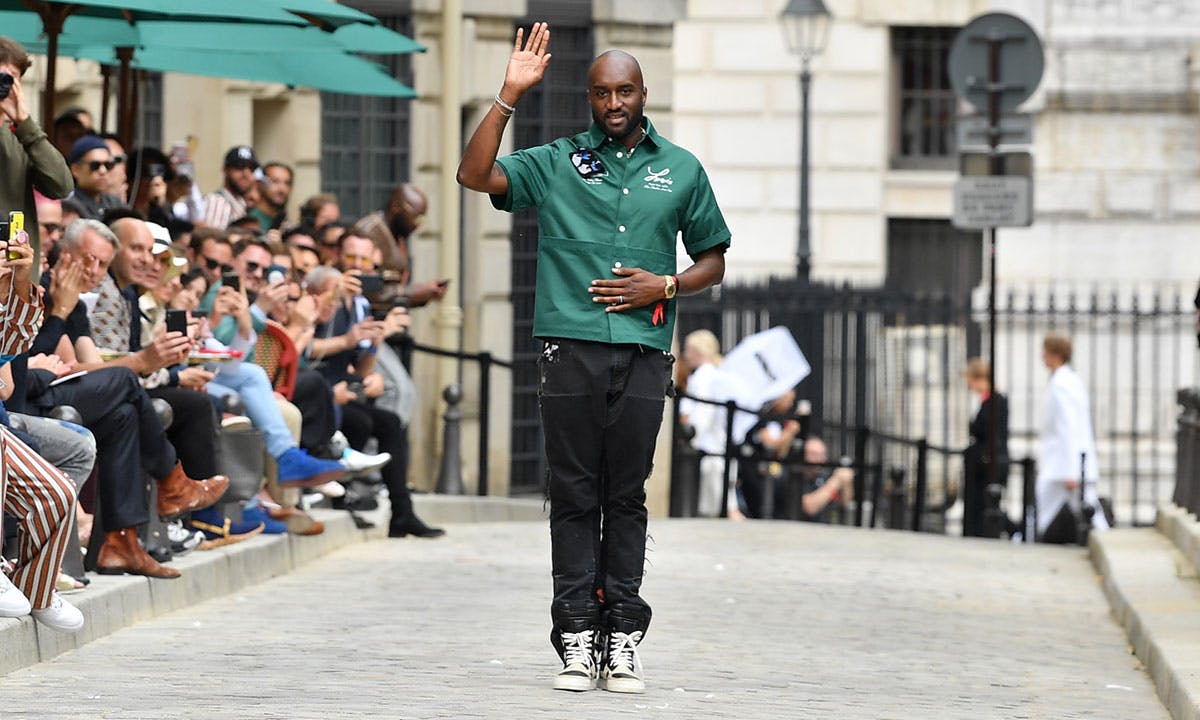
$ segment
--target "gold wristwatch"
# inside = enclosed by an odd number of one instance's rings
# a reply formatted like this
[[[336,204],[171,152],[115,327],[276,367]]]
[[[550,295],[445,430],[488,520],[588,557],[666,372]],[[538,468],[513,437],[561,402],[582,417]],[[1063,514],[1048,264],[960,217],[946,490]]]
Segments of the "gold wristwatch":
[[[677,292],[677,278],[673,275],[667,275],[665,278],[665,289],[664,291],[665,299],[670,299],[674,298]]]

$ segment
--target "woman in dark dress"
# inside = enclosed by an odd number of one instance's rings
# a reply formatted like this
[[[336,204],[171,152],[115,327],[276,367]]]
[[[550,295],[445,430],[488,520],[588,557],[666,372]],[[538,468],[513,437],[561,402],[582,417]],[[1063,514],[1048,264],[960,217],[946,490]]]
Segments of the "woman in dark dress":
[[[981,398],[981,404],[969,427],[972,440],[965,453],[963,536],[998,537],[1007,523],[998,506],[1000,495],[988,493],[989,465],[994,461],[990,453],[995,452],[995,482],[1003,488],[1007,483],[1009,464],[1008,447],[1008,404],[1005,396],[993,392],[990,380],[990,364],[976,357],[969,362],[966,374],[969,388]],[[996,419],[994,426],[996,430],[994,452],[988,441],[993,428],[993,413]],[[987,522],[989,508],[993,511],[992,520]]]

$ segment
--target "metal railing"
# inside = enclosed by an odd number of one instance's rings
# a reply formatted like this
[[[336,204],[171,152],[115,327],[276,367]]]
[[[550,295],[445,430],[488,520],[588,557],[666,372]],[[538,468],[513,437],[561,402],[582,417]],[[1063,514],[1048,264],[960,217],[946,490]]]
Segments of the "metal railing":
[[[494,365],[511,371],[513,366],[511,362],[496,358],[489,352],[485,351],[474,353],[445,349],[413,342],[412,346],[413,350],[436,356],[453,358],[477,363],[479,372],[479,386],[478,391],[479,405],[478,478],[476,495],[481,496],[488,495],[490,435],[490,406],[491,372]],[[443,447],[443,455],[453,453],[449,460],[442,464],[459,467],[460,449],[455,442]],[[447,423],[458,422],[457,415],[452,415],[453,419],[446,419]],[[459,395],[460,400],[466,395]]]
[[[930,443],[927,438],[909,438],[875,430],[862,425],[850,427],[826,419],[822,424],[827,435],[843,433],[851,438],[847,442],[825,437],[828,446],[840,445],[854,448],[850,454],[837,461],[818,464],[804,462],[802,440],[798,440],[788,457],[778,460],[789,469],[793,484],[803,469],[847,467],[854,472],[854,500],[849,517],[838,518],[844,524],[870,528],[883,527],[921,532],[945,532],[945,515],[956,499],[956,494],[943,485],[931,498],[931,453],[961,460],[964,450]],[[758,460],[734,441],[734,417],[737,412],[756,414],[755,410],[738,406],[735,401],[719,401],[680,394],[675,398],[670,503],[671,517],[696,517],[700,486],[699,462],[706,456],[723,457],[725,462],[720,517],[728,516],[727,502],[731,485],[736,482],[733,471],[733,461]],[[1001,487],[990,488],[994,498],[985,511],[985,521],[997,537],[1007,523],[1002,496],[1017,493],[1020,522],[1025,543],[1035,538],[1036,516],[1035,490],[1036,462],[1029,457],[1013,462]],[[708,454],[691,446],[692,430],[681,421],[680,404],[683,399],[724,408],[726,448],[722,454]],[[809,415],[792,416],[802,425],[798,438],[808,437],[809,428],[815,424]],[[1010,488],[1013,470],[1021,470],[1016,488]],[[900,462],[884,462],[889,455],[902,458]],[[803,519],[794,510],[787,519]],[[903,452],[888,452],[897,448]]]

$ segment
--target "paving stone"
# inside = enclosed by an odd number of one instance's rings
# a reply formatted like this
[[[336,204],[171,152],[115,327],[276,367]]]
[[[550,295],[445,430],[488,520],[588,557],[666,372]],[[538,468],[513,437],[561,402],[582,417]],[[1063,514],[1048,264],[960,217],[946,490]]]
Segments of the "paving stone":
[[[556,659],[548,643],[549,541],[544,522],[449,525],[446,538],[381,540],[352,545],[280,577],[131,626],[51,660],[0,677],[0,717],[8,718],[505,718],[855,718],[1165,718],[1169,716],[1117,625],[1084,552],[1077,548],[1015,546],[1000,542],[786,523],[652,520],[644,593],[656,612],[642,651],[649,685],[645,696],[551,691]]]

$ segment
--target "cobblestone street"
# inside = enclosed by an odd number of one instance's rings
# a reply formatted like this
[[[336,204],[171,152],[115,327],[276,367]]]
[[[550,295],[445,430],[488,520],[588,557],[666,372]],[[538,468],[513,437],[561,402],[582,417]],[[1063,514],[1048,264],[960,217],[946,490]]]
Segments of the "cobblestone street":
[[[657,614],[642,650],[649,688],[643,696],[621,696],[599,691],[578,695],[550,690],[556,660],[548,642],[549,534],[542,523],[453,525],[442,541],[379,541],[351,546],[280,578],[128,628],[52,660],[0,678],[0,715],[4,718],[566,718],[1124,718],[1147,720],[1168,717],[1109,611],[1083,550],[797,524],[654,521],[645,590]]]

